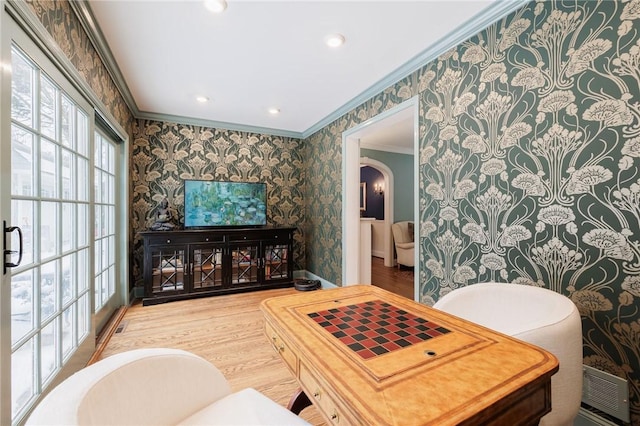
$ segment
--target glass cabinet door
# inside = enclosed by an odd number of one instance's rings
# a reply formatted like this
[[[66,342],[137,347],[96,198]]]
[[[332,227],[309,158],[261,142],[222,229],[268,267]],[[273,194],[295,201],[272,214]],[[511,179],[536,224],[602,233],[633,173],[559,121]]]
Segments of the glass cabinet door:
[[[231,287],[254,283],[258,282],[258,272],[260,264],[259,251],[259,247],[257,243],[255,245],[237,246],[231,246]]]
[[[163,247],[152,249],[151,257],[152,259],[152,287],[151,291],[153,295],[160,295],[175,292],[185,292],[185,261],[184,250],[180,248]]]
[[[192,287],[193,291],[208,290],[223,287],[223,270],[222,265],[223,251],[223,247],[207,246],[193,249],[191,257],[193,275],[192,280]]]
[[[265,278],[266,281],[270,280],[289,279],[289,246],[286,244],[265,244]]]

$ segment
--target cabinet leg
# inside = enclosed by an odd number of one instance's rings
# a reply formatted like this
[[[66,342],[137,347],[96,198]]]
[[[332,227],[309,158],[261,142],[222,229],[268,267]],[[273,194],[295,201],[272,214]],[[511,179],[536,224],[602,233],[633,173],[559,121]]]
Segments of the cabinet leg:
[[[298,389],[291,398],[288,404],[287,409],[298,416],[302,410],[308,406],[313,405],[311,401],[302,389],[303,388],[298,388]]]

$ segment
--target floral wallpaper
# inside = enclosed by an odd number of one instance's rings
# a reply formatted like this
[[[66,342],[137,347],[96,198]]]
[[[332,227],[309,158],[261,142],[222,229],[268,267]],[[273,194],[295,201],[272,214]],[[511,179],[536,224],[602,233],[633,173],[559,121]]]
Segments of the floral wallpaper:
[[[340,192],[331,191],[340,185],[341,143],[342,132],[419,92],[421,101],[420,124],[420,233],[421,255],[419,273],[421,302],[429,305],[456,288],[488,280],[546,287],[572,298],[582,314],[584,337],[584,363],[629,380],[632,424],[640,425],[640,170],[640,37],[640,1],[534,1],[451,50],[307,139],[309,178],[308,190],[308,269],[338,283],[341,272]]]
[[[545,287],[570,297],[582,313],[584,332],[584,363],[629,379],[635,422],[640,422],[640,203],[640,102],[640,41],[637,28],[640,21],[640,2],[535,2],[441,57],[421,71],[429,89],[422,93],[423,126],[420,154],[422,268],[420,274],[422,302],[429,303],[456,288],[480,281],[500,281]]]
[[[266,180],[270,194],[270,216],[275,224],[299,226],[295,254],[300,267],[341,286],[341,136],[344,131],[408,99],[420,94],[420,262],[419,269],[421,302],[431,304],[454,288],[490,280],[548,287],[573,299],[583,316],[584,363],[629,380],[633,425],[640,425],[640,89],[640,43],[637,30],[640,19],[640,0],[590,1],[551,0],[531,2],[380,93],[306,139],[300,140],[167,123],[135,121],[66,1],[31,0],[30,7],[124,129],[132,129],[131,182],[131,234],[148,227],[152,208],[165,194],[177,210],[181,209],[180,181],[184,176]],[[139,277],[139,246],[134,242],[134,274]]]
[[[291,226],[299,228],[294,234],[294,270],[304,269],[305,262],[303,225],[305,214],[304,196],[305,176],[303,165],[304,151],[302,143],[299,139],[217,129],[189,125],[143,120],[134,122],[130,180],[132,185],[131,226],[134,232],[133,251],[133,272],[137,283],[142,286],[142,242],[137,233],[148,229],[154,222],[153,214],[158,204],[166,197],[172,209],[176,211],[179,223],[183,223],[184,209],[184,179],[223,180],[249,182],[265,182],[267,186],[267,222],[273,226]]]

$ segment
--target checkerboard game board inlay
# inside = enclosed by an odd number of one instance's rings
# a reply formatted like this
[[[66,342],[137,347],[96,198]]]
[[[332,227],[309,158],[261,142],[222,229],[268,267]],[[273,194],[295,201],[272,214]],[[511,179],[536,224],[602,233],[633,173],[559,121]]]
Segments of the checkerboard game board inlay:
[[[308,314],[314,321],[364,359],[368,359],[442,335],[451,331],[429,320],[419,317],[380,300],[374,300],[366,302],[330,309]]]

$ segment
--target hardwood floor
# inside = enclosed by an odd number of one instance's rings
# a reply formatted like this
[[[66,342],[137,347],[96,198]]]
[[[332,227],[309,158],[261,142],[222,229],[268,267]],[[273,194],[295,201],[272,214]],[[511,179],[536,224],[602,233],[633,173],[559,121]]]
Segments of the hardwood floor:
[[[210,361],[222,371],[234,391],[251,386],[285,407],[298,386],[293,375],[272,347],[264,333],[264,319],[258,305],[265,298],[297,292],[293,289],[278,289],[173,302],[151,306],[136,304],[128,309],[114,333],[96,358],[100,359],[124,351],[140,348],[163,347],[183,349],[194,353]],[[314,406],[302,410],[301,417],[315,425],[325,425],[324,421]]]
[[[112,325],[111,333],[99,347],[93,361],[124,351],[141,348],[166,347],[183,349],[201,356],[216,365],[226,377],[234,391],[249,387],[253,387],[281,405],[285,406],[298,387],[296,380],[264,335],[264,319],[259,307],[260,302],[266,298],[297,292],[293,289],[278,289],[181,301],[143,307],[141,303],[137,303],[127,309],[123,315],[118,315],[119,323]],[[385,267],[382,259],[373,257],[372,262],[372,276],[374,285],[404,296],[413,299],[413,271],[407,268]],[[325,425],[324,421],[314,406],[304,409],[300,416],[314,425]]]
[[[383,258],[372,257],[372,284],[376,286],[414,300],[414,269],[402,266],[399,270],[398,267],[385,267]]]

